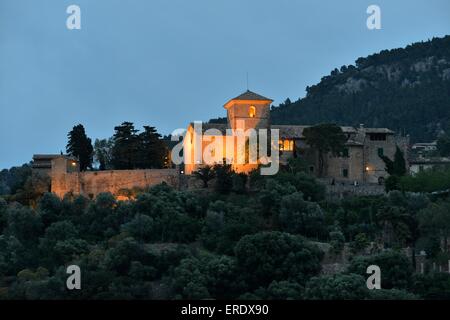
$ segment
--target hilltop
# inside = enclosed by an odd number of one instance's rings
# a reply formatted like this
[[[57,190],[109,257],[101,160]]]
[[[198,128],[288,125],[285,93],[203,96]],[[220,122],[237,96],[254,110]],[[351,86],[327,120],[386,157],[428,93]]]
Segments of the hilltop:
[[[343,125],[355,125],[364,124],[371,127],[387,127],[398,132],[411,134],[411,141],[432,141],[441,133],[447,129],[450,122],[450,35],[443,38],[435,38],[429,41],[416,43],[403,48],[382,51],[364,58],[358,58],[353,65],[343,66],[332,71],[317,84],[306,88],[307,96],[292,103],[288,98],[284,103],[272,108],[272,122],[278,124],[313,124],[325,122],[332,122]]]

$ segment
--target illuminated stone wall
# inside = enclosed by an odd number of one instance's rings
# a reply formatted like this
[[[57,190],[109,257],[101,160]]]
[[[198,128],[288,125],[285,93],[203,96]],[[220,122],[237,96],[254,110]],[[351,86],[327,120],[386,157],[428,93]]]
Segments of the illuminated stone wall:
[[[175,169],[158,169],[136,170],[118,170],[90,172],[67,172],[67,167],[66,160],[62,158],[58,158],[52,161],[51,182],[51,191],[61,198],[67,193],[71,193],[75,195],[83,195],[87,197],[94,197],[103,192],[109,192],[115,195],[119,195],[121,190],[136,188],[143,188],[165,182],[171,186],[178,187],[178,171]]]

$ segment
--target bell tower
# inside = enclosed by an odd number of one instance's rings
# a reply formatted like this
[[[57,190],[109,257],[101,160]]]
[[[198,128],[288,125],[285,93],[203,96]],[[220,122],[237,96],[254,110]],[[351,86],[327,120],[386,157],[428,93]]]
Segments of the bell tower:
[[[246,92],[228,101],[224,106],[227,111],[228,127],[232,129],[237,129],[238,124],[241,120],[244,125],[244,130],[252,129],[270,129],[270,105],[274,101],[248,90]]]

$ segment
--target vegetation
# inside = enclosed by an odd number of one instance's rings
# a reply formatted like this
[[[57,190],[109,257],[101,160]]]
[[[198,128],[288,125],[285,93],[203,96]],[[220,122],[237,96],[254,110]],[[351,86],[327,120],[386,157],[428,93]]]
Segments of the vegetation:
[[[413,176],[405,176],[400,179],[398,183],[399,189],[406,191],[415,192],[424,192],[429,193],[439,191],[444,191],[450,189],[450,168],[445,169],[427,170],[418,173]]]
[[[129,122],[125,122],[115,128],[115,132],[114,136],[108,139],[96,139],[93,147],[90,138],[87,137],[83,125],[79,124],[72,129],[68,135],[67,154],[78,158],[80,163],[80,170],[84,171],[88,169],[93,169],[94,159],[97,165],[99,170],[113,170],[162,168],[167,165],[167,158],[168,150],[166,145],[161,136],[154,127],[148,126],[144,126],[144,131],[140,133],[134,127],[133,123]]]
[[[313,149],[317,150],[318,154],[319,164],[319,176],[323,176],[324,162],[324,156],[330,152],[334,155],[338,155],[344,150],[344,146],[347,140],[347,138],[340,127],[334,124],[320,124],[315,126],[304,128],[303,134],[305,138],[305,142]]]
[[[203,187],[206,188],[208,187],[208,182],[214,178],[215,174],[212,166],[205,166],[203,167],[202,167],[193,173],[197,178],[203,182]]]
[[[447,224],[450,201],[407,192],[393,191],[386,196],[345,198],[341,200],[325,200],[323,187],[312,177],[301,171],[295,171],[296,166],[288,166],[275,176],[257,176],[254,172],[247,178],[235,173],[227,166],[216,166],[212,171],[217,172],[221,182],[211,188],[181,192],[163,184],[144,190],[130,190],[137,194],[133,201],[118,201],[110,194],[101,194],[94,200],[68,194],[62,200],[47,192],[32,206],[18,203],[15,194],[0,200],[0,299],[379,299],[436,299],[449,297],[450,280],[446,274],[434,273],[429,267],[433,263],[446,265],[448,247],[438,243],[450,235]],[[427,273],[415,274],[412,259],[403,254],[405,246],[427,252]],[[365,281],[367,265],[378,264],[382,271],[382,290],[368,291]],[[82,270],[82,290],[68,291],[65,286],[67,277],[66,265],[77,264]],[[347,260],[348,268],[336,273],[324,275],[321,271],[327,263],[342,263]],[[25,186],[17,186],[15,190],[23,190]]]
[[[386,191],[388,192],[392,190],[396,190],[400,189],[400,181],[401,177],[405,176],[407,172],[406,162],[403,153],[397,145],[396,150],[394,156],[394,160],[389,159],[387,156],[382,155],[381,158],[385,164],[385,170],[390,176],[386,179],[385,184]]]
[[[271,122],[279,124],[303,124],[332,123],[357,126],[362,123],[369,127],[386,127],[401,133],[409,133],[413,142],[432,141],[436,139],[450,120],[450,110],[447,105],[450,100],[450,35],[442,38],[435,38],[429,41],[416,43],[403,48],[382,51],[364,58],[357,58],[355,65],[343,66],[339,69],[335,69],[327,76],[323,77],[319,83],[306,88],[307,96],[292,103],[289,99],[271,110]],[[215,123],[221,119],[214,119]]]
[[[135,169],[158,168],[164,167],[165,163],[165,157],[167,153],[167,149],[161,138],[154,127],[144,126],[144,131],[138,134],[138,130],[135,129],[133,123],[125,122],[115,128],[115,133],[113,137],[113,145],[111,149],[111,164],[114,169]]]
[[[432,266],[447,266],[450,259],[448,240],[450,233],[450,171],[446,169],[426,171],[407,177],[404,156],[398,148],[393,160],[383,157],[390,178],[386,182],[388,194],[378,196],[363,196],[332,199],[325,197],[325,187],[309,174],[307,166],[300,160],[293,159],[275,176],[261,176],[255,171],[248,175],[235,173],[228,164],[202,168],[196,174],[205,187],[192,191],[180,191],[163,184],[143,190],[121,190],[132,201],[117,201],[113,195],[104,192],[93,199],[67,194],[62,200],[49,192],[47,178],[31,174],[30,165],[0,171],[0,299],[448,299],[450,295],[450,275]],[[307,88],[307,97],[295,102],[289,100],[272,110],[273,123],[325,123],[382,126],[410,133],[413,141],[438,139],[439,155],[448,156],[449,132],[443,125],[450,117],[447,103],[450,99],[450,36],[358,59],[355,66],[345,66],[334,70],[318,84]],[[96,160],[100,170],[115,169],[159,168],[165,167],[166,148],[155,128],[146,125],[141,133],[128,121],[115,128],[114,137],[104,140],[96,140],[93,147],[82,125],[75,126],[68,136],[67,153],[79,158],[81,170],[91,169]],[[329,152],[336,154],[342,152],[345,136],[339,126],[322,124],[305,129],[304,134],[307,141],[322,157]],[[66,290],[66,267],[71,264],[79,265],[82,271],[82,290]],[[382,290],[368,290],[366,284],[368,265],[380,266]],[[419,272],[417,256],[425,272]],[[330,271],[329,265],[343,268]]]
[[[93,160],[93,147],[91,141],[91,139],[87,137],[84,126],[80,124],[74,127],[68,134],[68,142],[66,148],[67,154],[79,159],[80,169],[82,171],[92,168]]]

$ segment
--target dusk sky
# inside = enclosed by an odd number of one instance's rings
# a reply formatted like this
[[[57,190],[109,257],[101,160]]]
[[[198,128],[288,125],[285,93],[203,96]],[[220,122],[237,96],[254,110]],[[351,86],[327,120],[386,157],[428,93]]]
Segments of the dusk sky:
[[[411,43],[450,34],[450,1],[446,0],[347,0],[343,1],[257,0],[130,0],[0,0],[0,169],[29,162],[35,153],[58,153],[65,150],[67,132],[76,124],[82,123],[91,139],[111,137],[114,126],[126,121],[134,122],[137,127],[147,124],[157,127],[160,133],[167,134],[178,128],[185,128],[189,122],[225,116],[224,102],[246,90],[246,75],[248,71],[250,89],[273,99],[275,106],[289,97],[293,101],[304,96],[306,86],[315,84],[334,68],[353,63],[357,58],[387,49],[406,46]],[[366,27],[367,7],[372,4],[381,6],[382,30],[370,30]],[[68,30],[66,26],[66,7],[76,3],[81,9],[81,30]]]

